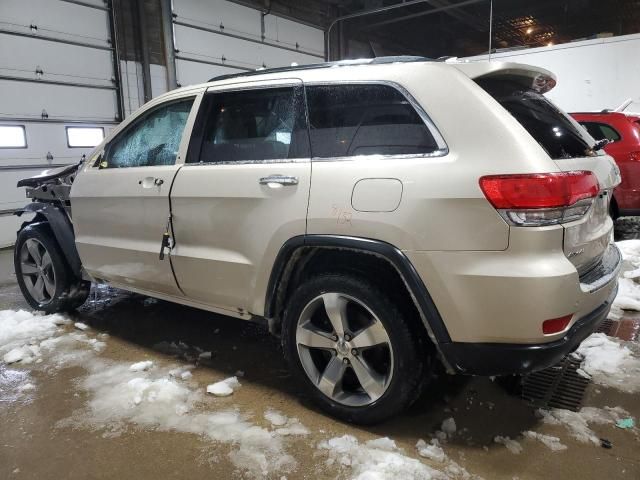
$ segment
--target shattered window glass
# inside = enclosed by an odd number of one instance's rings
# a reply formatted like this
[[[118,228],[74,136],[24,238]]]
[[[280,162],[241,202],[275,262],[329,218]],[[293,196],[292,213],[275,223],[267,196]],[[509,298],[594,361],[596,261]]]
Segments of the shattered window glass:
[[[304,112],[304,98],[302,88],[285,87],[217,93],[208,95],[203,102],[204,129],[202,145],[198,158],[186,160],[206,163],[270,160],[277,160],[291,158],[303,158],[309,156],[309,146],[307,128]]]
[[[192,97],[161,106],[147,114],[110,144],[105,155],[106,168],[114,168],[171,165],[175,163],[184,128],[194,100]]]

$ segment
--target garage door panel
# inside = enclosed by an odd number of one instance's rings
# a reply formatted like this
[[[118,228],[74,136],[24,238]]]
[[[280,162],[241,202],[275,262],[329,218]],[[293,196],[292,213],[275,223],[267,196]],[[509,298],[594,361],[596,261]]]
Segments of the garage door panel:
[[[55,1],[55,8],[52,7],[53,0],[1,0],[0,5],[0,17],[4,21],[13,25],[6,25],[9,29],[30,33],[29,25],[36,25],[38,34],[102,45],[106,45],[109,38],[109,29],[108,12],[61,1]]]
[[[57,123],[6,122],[0,122],[0,126],[4,124],[24,125],[28,149],[0,149],[0,167],[28,165],[33,164],[40,165],[46,163],[47,153],[53,154],[53,164],[67,163],[79,161],[82,155],[90,153],[93,148],[72,148],[67,145],[66,127],[92,127],[103,128],[105,137],[115,125],[69,123],[71,124]]]
[[[178,82],[180,85],[184,86],[197,84],[205,82],[214,77],[220,75],[239,73],[240,71],[236,69],[181,60],[176,60],[176,70]]]
[[[219,28],[220,24],[224,25],[224,29],[230,33],[243,34],[254,36],[256,39],[260,39],[260,12],[256,10],[239,5],[223,0],[174,0],[173,5],[173,10],[177,17],[178,22],[182,20],[204,26]]]
[[[44,108],[50,117],[67,118],[113,120],[116,116],[116,97],[114,91],[63,86],[56,86],[15,81],[0,80],[0,96],[1,114],[3,118],[22,117],[34,117],[39,118]]]
[[[276,43],[281,43],[285,46],[295,48],[297,43],[299,49],[324,56],[324,33],[322,30],[304,25],[284,18],[273,15],[269,15],[265,17],[265,38],[269,41]]]
[[[0,45],[0,74],[7,75],[34,78],[36,67],[40,67],[43,72],[42,79],[88,83],[109,86],[114,85],[111,80],[114,76],[112,64],[112,55],[110,51],[106,51],[65,44],[42,41],[36,38],[16,37],[2,35]]]

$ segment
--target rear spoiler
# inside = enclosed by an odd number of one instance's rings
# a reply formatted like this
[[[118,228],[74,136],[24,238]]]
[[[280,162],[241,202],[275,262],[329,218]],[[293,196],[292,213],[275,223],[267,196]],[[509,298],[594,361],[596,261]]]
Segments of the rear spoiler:
[[[541,93],[545,93],[554,88],[557,82],[556,76],[551,72],[543,68],[514,62],[479,61],[475,62],[461,62],[455,63],[451,62],[450,64],[462,72],[470,78],[474,80],[482,78],[497,77],[508,78],[520,83],[527,88],[531,88]]]

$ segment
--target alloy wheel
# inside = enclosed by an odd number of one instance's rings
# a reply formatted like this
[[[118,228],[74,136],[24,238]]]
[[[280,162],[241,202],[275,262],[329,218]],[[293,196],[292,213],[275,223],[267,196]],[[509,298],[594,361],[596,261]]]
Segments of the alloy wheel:
[[[299,358],[307,376],[322,393],[334,401],[344,405],[359,407],[371,404],[383,395],[389,386],[393,372],[393,350],[389,336],[382,322],[362,301],[341,293],[325,293],[311,300],[302,311],[296,327],[296,342]]]
[[[52,301],[55,295],[56,289],[56,278],[50,254],[42,243],[38,240],[34,238],[29,238],[23,244],[20,251],[20,266],[25,285],[30,295],[40,304],[46,304]]]

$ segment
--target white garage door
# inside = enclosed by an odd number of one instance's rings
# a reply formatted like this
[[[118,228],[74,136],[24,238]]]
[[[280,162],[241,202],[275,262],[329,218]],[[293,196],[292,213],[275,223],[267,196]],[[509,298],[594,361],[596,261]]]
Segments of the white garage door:
[[[181,85],[186,85],[204,82],[217,75],[250,71],[263,67],[275,67],[288,66],[292,63],[305,64],[322,62],[324,58],[324,31],[270,14],[263,17],[260,11],[222,0],[173,0],[177,82]]]
[[[78,162],[83,154],[90,153],[92,145],[112,128],[120,115],[111,34],[111,13],[102,0],[0,0],[0,247],[13,244],[19,220],[10,213],[26,203],[23,189],[18,190],[15,186],[18,179],[37,174],[44,168]]]

